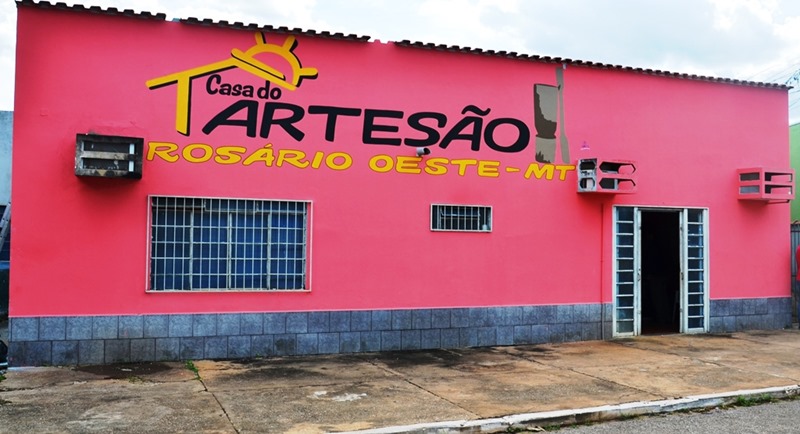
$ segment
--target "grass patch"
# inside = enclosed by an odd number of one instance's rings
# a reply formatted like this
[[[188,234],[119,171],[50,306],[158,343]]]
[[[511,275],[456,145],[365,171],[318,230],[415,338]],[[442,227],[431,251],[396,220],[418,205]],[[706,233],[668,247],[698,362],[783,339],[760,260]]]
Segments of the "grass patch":
[[[767,394],[761,394],[763,395],[749,396],[738,396],[732,405],[739,407],[747,407],[769,403],[774,402],[775,398]]]
[[[511,426],[506,429],[505,433],[514,433],[535,432],[543,432],[544,430],[543,428],[539,427],[534,427],[530,428],[520,427]]]
[[[196,379],[200,379],[199,370],[191,360],[187,360],[186,362],[185,360],[185,368],[189,370],[195,374]]]
[[[4,381],[6,378],[1,372],[0,375],[0,382]]]

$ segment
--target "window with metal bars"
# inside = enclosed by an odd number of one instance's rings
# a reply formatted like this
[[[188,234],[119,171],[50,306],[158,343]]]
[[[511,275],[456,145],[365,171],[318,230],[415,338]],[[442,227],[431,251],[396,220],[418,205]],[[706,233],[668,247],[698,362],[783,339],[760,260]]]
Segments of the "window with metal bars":
[[[307,290],[307,276],[308,202],[151,196],[150,201],[151,212],[150,291],[172,290]]]
[[[485,206],[431,204],[431,230],[436,231],[489,232],[492,230],[491,207]]]

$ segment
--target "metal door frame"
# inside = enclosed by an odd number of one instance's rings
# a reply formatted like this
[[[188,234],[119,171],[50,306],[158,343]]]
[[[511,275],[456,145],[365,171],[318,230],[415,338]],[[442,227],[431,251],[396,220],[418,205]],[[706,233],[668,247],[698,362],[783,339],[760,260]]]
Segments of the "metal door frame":
[[[709,271],[708,248],[709,238],[708,209],[695,207],[672,207],[621,205],[614,205],[612,215],[612,300],[613,304],[612,323],[612,337],[625,337],[641,335],[641,212],[647,211],[679,212],[679,260],[681,265],[679,295],[679,333],[704,333],[708,331],[709,317]],[[698,319],[697,312],[698,306],[702,314],[702,327],[690,327],[689,291],[690,283],[694,284],[693,288],[702,290],[702,306],[693,303],[694,323]],[[621,262],[629,259],[618,255],[620,247],[624,248],[633,247],[632,270],[618,268]],[[619,293],[620,285],[624,285],[633,283],[632,306],[622,306],[620,301],[630,295]],[[633,210],[631,220],[618,220],[619,210],[625,208]],[[619,232],[620,223],[626,224],[630,222],[634,223],[632,232]],[[689,260],[701,259],[702,269],[689,269]],[[701,212],[699,221],[689,221],[689,210]],[[631,322],[630,330],[619,331],[618,322]],[[693,243],[697,244],[697,237],[701,235],[701,245],[689,246],[689,235],[693,236]],[[689,234],[689,225],[699,225],[699,233]],[[632,318],[621,318],[620,312],[632,310]],[[690,259],[689,252],[690,247],[696,250]],[[699,295],[696,291],[692,301],[697,301]],[[629,235],[633,238],[631,243],[627,243]],[[632,271],[632,283],[628,280]],[[621,239],[627,242],[620,243]]]

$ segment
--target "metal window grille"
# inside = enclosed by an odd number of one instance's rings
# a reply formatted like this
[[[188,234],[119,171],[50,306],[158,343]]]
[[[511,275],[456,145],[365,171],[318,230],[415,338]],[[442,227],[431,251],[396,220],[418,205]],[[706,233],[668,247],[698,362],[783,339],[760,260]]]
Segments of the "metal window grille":
[[[637,260],[637,217],[633,207],[620,207],[615,207],[615,228],[614,232],[615,254],[615,314],[614,319],[616,326],[615,333],[621,335],[631,335],[635,333],[635,329],[637,306],[636,280]]]
[[[309,202],[175,197],[152,196],[150,200],[151,212],[151,228],[150,289],[154,291],[166,290],[306,290],[308,222]]]
[[[485,206],[461,205],[453,205],[433,204],[431,207],[431,230],[436,231],[490,232],[492,231],[491,207]]]

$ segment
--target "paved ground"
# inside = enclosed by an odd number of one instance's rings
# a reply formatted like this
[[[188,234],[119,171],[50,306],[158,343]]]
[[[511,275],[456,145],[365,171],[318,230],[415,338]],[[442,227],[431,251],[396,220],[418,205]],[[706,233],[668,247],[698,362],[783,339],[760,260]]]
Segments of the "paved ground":
[[[12,368],[0,384],[0,432],[130,432],[311,433],[368,430],[375,432],[449,432],[481,428],[482,432],[504,431],[512,423],[532,424],[597,418],[649,408],[680,408],[688,403],[722,403],[717,394],[726,393],[730,400],[748,390],[778,387],[770,393],[797,393],[800,376],[800,331],[791,330],[723,335],[673,335],[565,344],[329,356],[272,358],[246,361],[193,361],[197,375],[183,363],[157,363],[68,368]],[[571,410],[619,404],[624,406],[586,411]],[[673,400],[698,395],[714,395],[697,400]],[[507,415],[522,415],[515,418],[495,419]],[[424,424],[452,421],[439,426]]]

